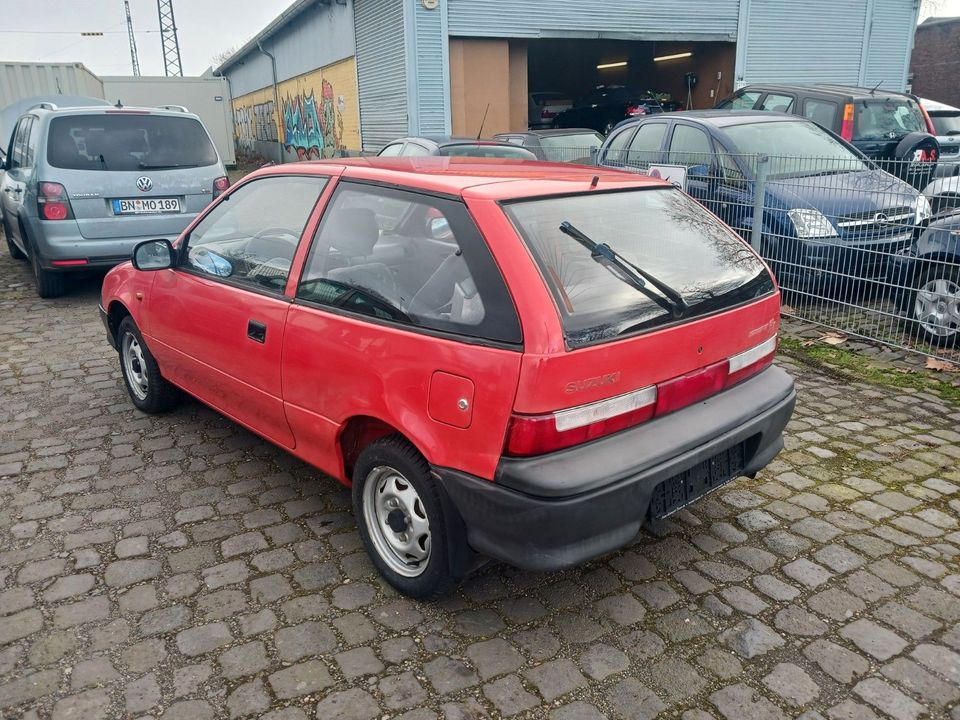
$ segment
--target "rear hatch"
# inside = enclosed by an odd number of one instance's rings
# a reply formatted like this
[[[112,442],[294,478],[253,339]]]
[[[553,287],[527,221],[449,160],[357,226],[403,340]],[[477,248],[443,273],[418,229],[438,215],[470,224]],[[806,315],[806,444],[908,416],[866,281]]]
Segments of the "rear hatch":
[[[927,133],[928,129],[919,104],[907,97],[889,97],[872,100],[858,100],[854,102],[854,118],[853,143],[858,149],[869,157],[876,160],[895,160],[895,151],[901,140],[907,135],[914,132],[922,132]]]
[[[56,116],[50,123],[47,156],[48,176],[41,179],[63,185],[66,189],[81,236],[90,239],[124,238],[148,235],[167,236],[179,234],[194,216],[209,203],[214,194],[214,182],[224,174],[216,151],[204,127],[196,118],[130,110],[108,110],[103,112]]]
[[[772,361],[779,319],[779,298],[770,271],[748,245],[699,204],[675,188],[659,187],[526,200],[505,204],[505,210],[527,245],[555,301],[567,350],[543,356],[525,353],[506,453],[515,456],[538,455],[585,442],[669,413],[724,390],[767,366]],[[600,245],[592,252],[588,243],[560,230],[564,222]],[[638,282],[636,267],[644,272]],[[682,304],[669,298],[678,294]]]

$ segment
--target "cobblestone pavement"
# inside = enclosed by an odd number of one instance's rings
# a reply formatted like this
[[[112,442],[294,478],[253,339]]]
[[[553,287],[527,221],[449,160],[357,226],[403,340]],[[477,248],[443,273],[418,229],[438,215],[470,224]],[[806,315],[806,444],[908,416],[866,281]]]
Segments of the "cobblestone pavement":
[[[270,720],[522,717],[567,720],[666,718],[734,720],[792,718],[960,718],[960,490],[958,410],[929,395],[905,394],[819,375],[785,362],[798,379],[799,405],[781,457],[756,480],[743,479],[642,534],[625,550],[564,573],[532,574],[492,564],[444,602],[425,604],[402,599],[379,581],[364,553],[350,513],[347,490],[195,402],[161,418],[135,413],[121,386],[116,358],[106,344],[96,313],[97,280],[82,282],[63,300],[37,300],[26,267],[3,256],[0,273],[0,716],[71,718],[162,716],[166,720],[262,715]]]

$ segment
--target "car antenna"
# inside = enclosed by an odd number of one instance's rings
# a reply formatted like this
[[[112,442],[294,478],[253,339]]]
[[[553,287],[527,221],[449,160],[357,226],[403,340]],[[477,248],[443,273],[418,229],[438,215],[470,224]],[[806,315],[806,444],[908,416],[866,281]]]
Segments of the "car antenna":
[[[595,189],[597,187],[600,178],[599,175],[594,175],[591,182],[590,187],[591,189]]]
[[[478,131],[477,138],[475,139],[479,140],[482,136],[482,132],[490,105],[490,103],[488,102],[484,113],[480,127]]]
[[[120,99],[118,97],[118,99],[115,106],[117,108],[121,108],[123,107]]]
[[[870,91],[870,94],[873,95],[878,88],[879,88],[883,81],[882,80],[876,84]]]

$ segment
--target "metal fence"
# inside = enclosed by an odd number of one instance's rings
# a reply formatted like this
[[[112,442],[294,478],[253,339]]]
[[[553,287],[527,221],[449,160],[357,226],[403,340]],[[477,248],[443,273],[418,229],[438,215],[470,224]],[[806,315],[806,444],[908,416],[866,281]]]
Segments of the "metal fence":
[[[663,177],[679,185],[742,235],[770,265],[783,291],[783,314],[862,338],[951,361],[960,361],[960,197],[960,177],[934,178],[933,164],[917,160],[876,163],[853,158],[846,152],[836,157],[819,157],[617,151],[608,149],[605,154],[594,154],[595,164]],[[567,154],[577,156],[583,149],[571,148]]]

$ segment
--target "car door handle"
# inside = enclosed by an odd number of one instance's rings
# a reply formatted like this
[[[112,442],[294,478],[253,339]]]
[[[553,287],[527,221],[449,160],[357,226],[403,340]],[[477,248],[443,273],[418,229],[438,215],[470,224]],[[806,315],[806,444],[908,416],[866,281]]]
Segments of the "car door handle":
[[[265,324],[255,320],[249,320],[248,325],[247,334],[248,338],[260,343],[265,343],[267,328]]]

